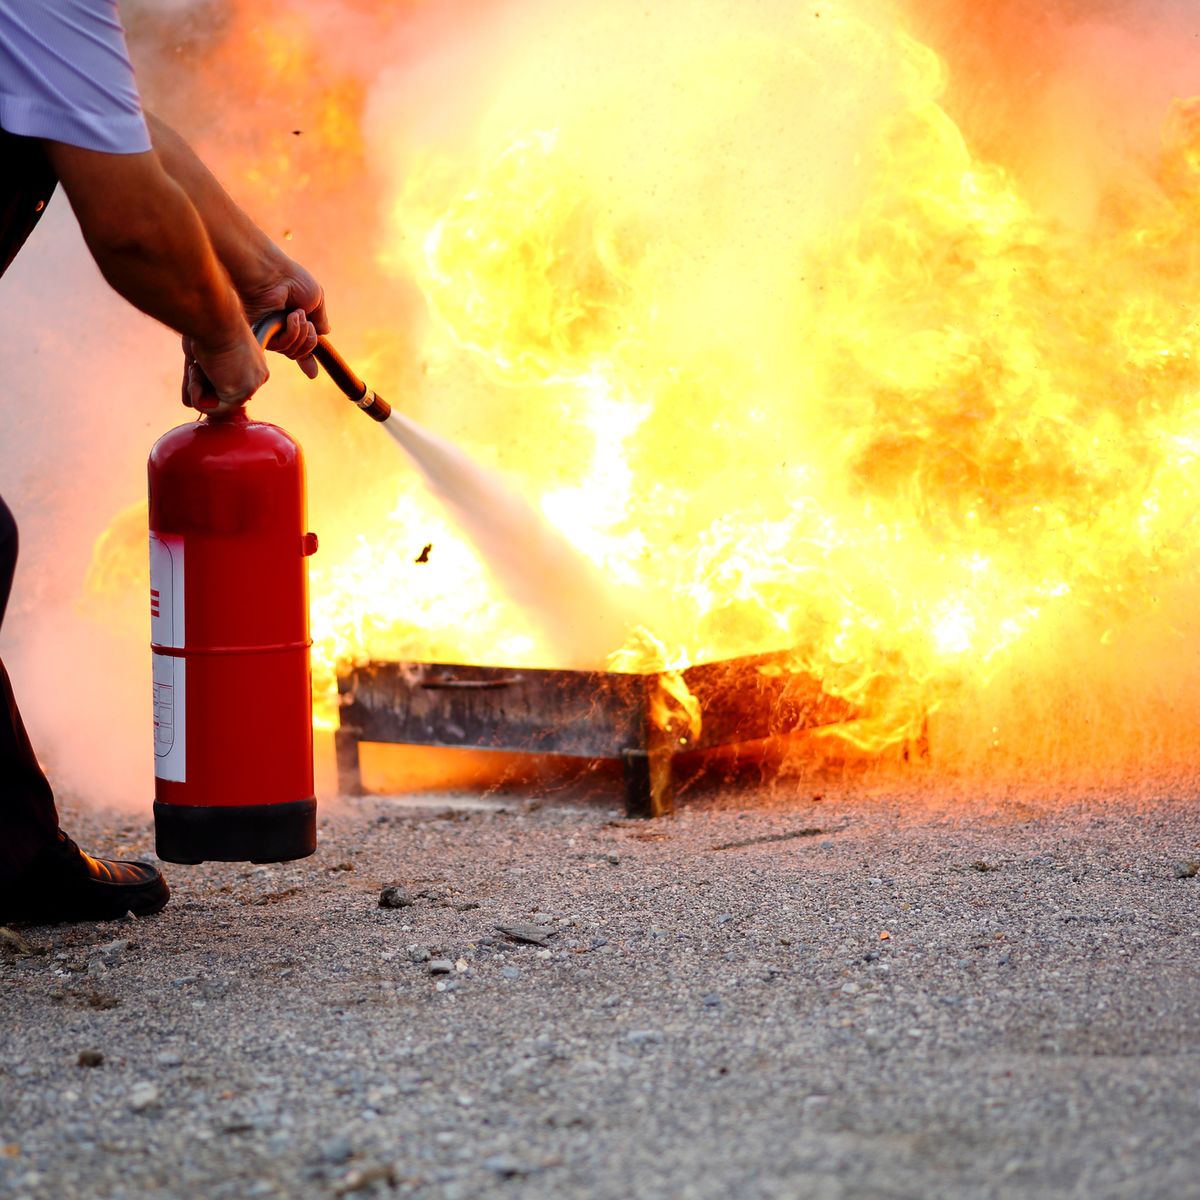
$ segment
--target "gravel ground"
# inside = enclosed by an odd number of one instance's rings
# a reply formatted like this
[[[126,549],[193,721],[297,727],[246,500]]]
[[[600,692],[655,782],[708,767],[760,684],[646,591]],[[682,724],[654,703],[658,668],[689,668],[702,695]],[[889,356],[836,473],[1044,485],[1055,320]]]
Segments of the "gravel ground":
[[[843,1197],[1179,1197],[1200,1195],[1199,808],[1194,791],[1012,799],[841,786],[782,800],[746,785],[695,790],[677,818],[652,824],[617,819],[612,796],[537,806],[514,794],[447,806],[376,797],[326,807],[319,854],[299,864],[168,867],[175,898],[160,917],[98,925],[28,928],[0,947],[0,1196],[33,1198],[368,1197],[838,1198]],[[148,823],[67,806],[66,825],[92,850],[146,855],[152,844]]]

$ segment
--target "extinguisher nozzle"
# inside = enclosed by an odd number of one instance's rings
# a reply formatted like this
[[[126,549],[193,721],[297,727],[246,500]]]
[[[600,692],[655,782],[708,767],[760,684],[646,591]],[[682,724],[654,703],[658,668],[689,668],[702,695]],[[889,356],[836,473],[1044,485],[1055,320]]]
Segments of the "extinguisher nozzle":
[[[390,417],[392,410],[390,404],[377,395],[373,390],[368,389],[363,397],[357,402],[359,407],[369,416],[379,422],[384,422]]]

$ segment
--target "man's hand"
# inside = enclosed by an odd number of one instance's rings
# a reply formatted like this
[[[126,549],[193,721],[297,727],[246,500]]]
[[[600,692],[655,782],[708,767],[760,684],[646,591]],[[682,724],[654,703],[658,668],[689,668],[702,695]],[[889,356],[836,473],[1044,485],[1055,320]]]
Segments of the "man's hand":
[[[185,367],[181,397],[185,405],[207,413],[223,414],[243,405],[269,377],[265,356],[248,326],[243,326],[244,334],[228,344],[215,346],[202,345],[192,338],[183,338]]]
[[[234,279],[251,326],[268,313],[284,310],[288,313],[287,325],[271,341],[268,348],[297,361],[308,378],[317,378],[318,366],[312,355],[319,335],[328,333],[330,328],[321,287],[311,273],[272,246],[266,262],[261,263],[253,278]]]

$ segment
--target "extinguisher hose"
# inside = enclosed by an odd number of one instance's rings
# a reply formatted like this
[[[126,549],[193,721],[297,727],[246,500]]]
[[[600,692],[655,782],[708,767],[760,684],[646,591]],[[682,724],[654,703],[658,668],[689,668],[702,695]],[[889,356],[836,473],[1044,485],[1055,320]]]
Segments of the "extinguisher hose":
[[[337,386],[353,403],[374,420],[384,423],[391,414],[391,406],[364,383],[342,357],[324,335],[318,337],[318,343],[312,355]],[[287,312],[277,311],[260,318],[253,326],[254,335],[265,349],[277,333],[286,326]]]

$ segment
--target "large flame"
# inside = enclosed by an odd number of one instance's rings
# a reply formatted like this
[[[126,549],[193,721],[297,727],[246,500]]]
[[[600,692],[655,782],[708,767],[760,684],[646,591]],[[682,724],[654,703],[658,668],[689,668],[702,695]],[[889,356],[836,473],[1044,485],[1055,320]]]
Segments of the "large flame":
[[[369,121],[376,154],[395,136],[383,235],[372,254],[397,287],[418,287],[425,317],[375,328],[352,346],[385,394],[393,377],[407,388],[391,398],[508,473],[607,575],[639,597],[643,628],[612,649],[614,667],[668,666],[780,649],[860,713],[836,733],[870,751],[911,738],[933,717],[966,749],[1018,739],[1022,712],[1080,721],[1079,697],[1136,684],[1143,663],[1166,675],[1198,649],[1185,617],[1200,582],[1197,539],[1200,372],[1193,352],[1200,281],[1200,108],[1182,99],[1162,115],[1162,146],[1124,186],[1105,189],[1087,220],[1072,220],[971,144],[944,104],[954,67],[915,37],[901,8],[874,0],[732,5],[701,0],[687,4],[570,6],[505,57],[472,130],[415,149],[389,114],[386,86],[374,95]],[[363,529],[330,502],[318,513],[324,548],[313,564],[313,613],[320,719],[331,720],[336,665],[369,655],[554,666],[535,619],[515,606],[389,446],[374,446],[356,484],[388,518]],[[348,89],[334,81],[326,138],[346,152]],[[1138,706],[1132,693],[1096,720]],[[1153,711],[1178,709],[1179,687]],[[277,69],[307,60],[291,47]]]

